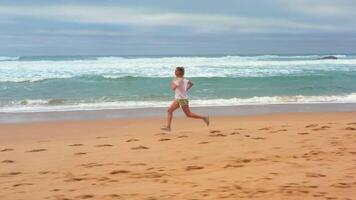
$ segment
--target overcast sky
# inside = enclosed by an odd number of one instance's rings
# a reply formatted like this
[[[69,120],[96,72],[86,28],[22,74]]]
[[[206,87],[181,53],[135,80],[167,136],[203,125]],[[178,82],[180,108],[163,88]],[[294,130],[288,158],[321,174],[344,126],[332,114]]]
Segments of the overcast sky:
[[[118,0],[114,1],[104,0],[97,1],[37,0],[0,0],[0,56],[37,55],[142,55],[219,54],[278,54],[309,53],[356,53],[356,0],[207,0]]]

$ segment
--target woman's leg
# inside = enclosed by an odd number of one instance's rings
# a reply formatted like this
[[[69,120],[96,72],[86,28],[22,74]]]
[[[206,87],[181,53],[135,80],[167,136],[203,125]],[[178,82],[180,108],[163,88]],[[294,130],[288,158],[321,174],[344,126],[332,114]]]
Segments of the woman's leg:
[[[177,109],[179,108],[179,104],[178,101],[174,100],[169,108],[168,107],[167,114],[167,128],[171,129],[169,128],[171,128],[171,123],[173,116],[173,112]]]
[[[207,116],[201,116],[190,111],[189,105],[185,105],[181,107],[183,108],[182,109],[187,117],[192,118],[205,120],[204,121],[208,126],[209,124],[209,117]]]

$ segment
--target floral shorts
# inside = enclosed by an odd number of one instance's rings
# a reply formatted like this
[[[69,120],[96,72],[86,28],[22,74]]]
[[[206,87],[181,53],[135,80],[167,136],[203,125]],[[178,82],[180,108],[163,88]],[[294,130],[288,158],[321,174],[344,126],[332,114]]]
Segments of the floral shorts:
[[[189,105],[189,103],[188,99],[176,99],[181,107],[187,105]]]

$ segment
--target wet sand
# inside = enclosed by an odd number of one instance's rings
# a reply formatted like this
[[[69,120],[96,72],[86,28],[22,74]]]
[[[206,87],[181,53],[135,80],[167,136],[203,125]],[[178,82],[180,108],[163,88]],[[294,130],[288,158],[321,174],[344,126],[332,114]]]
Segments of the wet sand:
[[[92,120],[115,119],[132,119],[154,117],[165,117],[167,108],[165,107],[153,107],[151,108],[118,109],[86,110],[64,111],[54,111],[20,112],[15,113],[11,112],[0,112],[0,124],[33,122],[54,121]],[[310,103],[304,104],[277,104],[255,105],[218,106],[192,107],[193,111],[206,115],[233,116],[265,114],[299,112],[345,112],[356,111],[356,103]],[[180,109],[175,112],[175,116],[183,116],[183,113]]]
[[[94,199],[106,200],[115,199],[261,199],[335,199],[346,200],[355,198],[356,184],[356,112],[311,112],[307,113],[290,113],[241,116],[211,116],[211,126],[207,127],[200,121],[179,117],[174,120],[173,132],[169,133],[162,132],[158,128],[166,121],[161,117],[138,119],[126,119],[79,121],[68,121],[4,124],[0,125],[0,200],[31,199],[48,199],[59,200]]]

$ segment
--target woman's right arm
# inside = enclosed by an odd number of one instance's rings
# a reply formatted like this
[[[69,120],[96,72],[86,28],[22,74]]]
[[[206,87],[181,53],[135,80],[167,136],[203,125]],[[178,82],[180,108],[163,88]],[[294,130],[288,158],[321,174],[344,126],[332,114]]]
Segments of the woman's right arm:
[[[175,90],[177,87],[177,86],[174,80],[171,82],[171,88],[174,92]]]

